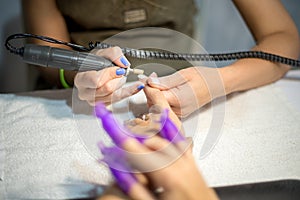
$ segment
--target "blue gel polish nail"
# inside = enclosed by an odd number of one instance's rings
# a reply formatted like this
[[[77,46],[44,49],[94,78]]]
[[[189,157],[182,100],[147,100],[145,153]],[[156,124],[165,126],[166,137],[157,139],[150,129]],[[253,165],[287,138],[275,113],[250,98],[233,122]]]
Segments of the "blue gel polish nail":
[[[127,59],[123,56],[123,57],[120,58],[120,60],[122,63],[123,64],[126,66],[129,66],[130,64]]]
[[[116,70],[116,75],[124,75],[126,72],[127,71],[123,68],[120,68]]]
[[[144,85],[140,85],[136,88],[139,90],[142,90],[145,86]]]

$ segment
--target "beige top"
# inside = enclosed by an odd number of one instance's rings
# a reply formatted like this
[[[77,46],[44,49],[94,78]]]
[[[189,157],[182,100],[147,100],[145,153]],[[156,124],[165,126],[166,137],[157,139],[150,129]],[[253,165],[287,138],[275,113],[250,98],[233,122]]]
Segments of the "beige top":
[[[175,30],[188,35],[193,36],[194,27],[193,20],[197,10],[193,0],[87,0],[57,0],[57,6],[61,11],[66,21],[68,29],[70,33],[72,41],[86,46],[91,41],[102,41],[109,37],[125,30],[140,27],[163,27]]]

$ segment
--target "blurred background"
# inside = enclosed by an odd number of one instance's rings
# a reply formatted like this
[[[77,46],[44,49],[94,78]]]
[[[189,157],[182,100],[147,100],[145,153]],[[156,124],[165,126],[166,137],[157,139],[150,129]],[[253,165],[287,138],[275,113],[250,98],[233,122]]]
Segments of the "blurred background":
[[[254,42],[250,33],[233,4],[231,0],[196,0],[199,11],[198,15],[196,19],[197,29],[196,38],[203,47],[210,53],[222,52],[240,50],[246,50],[253,46]],[[36,74],[35,70],[26,66],[19,57],[11,54],[5,49],[4,45],[6,37],[15,33],[24,32],[23,30],[21,4],[21,0],[0,0],[0,72],[0,93],[11,93],[29,91],[33,90]],[[290,13],[300,32],[300,1],[296,0],[281,0]],[[219,64],[224,66],[224,63]]]

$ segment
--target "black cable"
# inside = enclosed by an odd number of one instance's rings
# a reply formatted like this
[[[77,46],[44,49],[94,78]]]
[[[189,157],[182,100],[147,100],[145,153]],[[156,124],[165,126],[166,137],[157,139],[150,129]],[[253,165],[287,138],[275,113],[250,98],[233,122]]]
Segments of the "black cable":
[[[198,61],[225,61],[241,59],[248,58],[256,58],[284,64],[296,67],[300,67],[300,61],[273,54],[260,51],[247,51],[227,53],[209,54],[193,54],[175,53],[155,51],[144,50],[140,50],[128,48],[121,48],[124,54],[133,57],[141,59],[162,59],[175,60]],[[45,36],[41,36],[32,34],[24,33],[20,33],[9,36],[6,40],[5,45],[8,50],[12,53],[18,55],[23,56],[24,51],[24,47],[17,48],[10,44],[10,40],[22,38],[33,38],[41,40],[47,42],[57,44],[61,44],[72,48],[81,51],[90,51],[95,48],[100,48],[100,49],[112,47],[113,45],[98,42],[89,44],[89,48],[80,45],[67,42],[55,39]]]
[[[47,42],[57,44],[61,44],[72,48],[77,50],[84,51],[90,51],[90,49],[80,45],[67,42],[55,39],[50,37],[37,35],[25,33],[19,33],[11,35],[6,39],[5,45],[7,49],[8,50],[12,53],[13,53],[17,55],[23,56],[24,47],[17,48],[11,45],[9,41],[16,39],[25,38],[33,38],[41,40]]]
[[[143,59],[162,59],[175,60],[198,61],[225,61],[241,59],[250,58],[256,58],[279,63],[285,64],[296,67],[300,67],[300,61],[273,54],[260,51],[247,51],[227,53],[207,54],[194,54],[174,53],[157,51],[141,50],[134,49],[128,48],[122,48],[123,54],[133,57]],[[90,49],[97,48],[103,49],[114,46],[109,44],[97,42],[95,44],[89,43]]]

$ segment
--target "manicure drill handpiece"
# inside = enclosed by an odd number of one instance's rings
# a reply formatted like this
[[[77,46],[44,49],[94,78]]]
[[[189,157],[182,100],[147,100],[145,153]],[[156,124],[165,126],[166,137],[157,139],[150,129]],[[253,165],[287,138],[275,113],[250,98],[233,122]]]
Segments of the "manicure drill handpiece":
[[[46,67],[51,67],[63,69],[68,70],[83,71],[96,70],[100,70],[109,67],[114,66],[112,62],[106,58],[89,53],[70,50],[52,47],[31,44],[27,44],[24,48],[23,60],[27,63]]]

